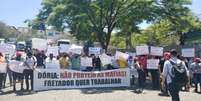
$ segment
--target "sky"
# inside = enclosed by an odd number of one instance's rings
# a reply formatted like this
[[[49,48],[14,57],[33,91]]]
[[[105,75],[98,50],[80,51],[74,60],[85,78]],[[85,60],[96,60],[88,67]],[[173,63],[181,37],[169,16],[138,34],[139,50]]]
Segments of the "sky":
[[[27,25],[23,23],[27,19],[34,19],[39,12],[39,8],[40,10],[42,6],[41,5],[42,0],[0,0],[0,21],[2,21],[8,25],[18,27],[23,27]],[[192,0],[192,5],[190,5],[190,8],[195,14],[200,16],[201,18],[201,0]],[[144,23],[139,26],[146,28],[145,27],[149,26],[148,24]]]

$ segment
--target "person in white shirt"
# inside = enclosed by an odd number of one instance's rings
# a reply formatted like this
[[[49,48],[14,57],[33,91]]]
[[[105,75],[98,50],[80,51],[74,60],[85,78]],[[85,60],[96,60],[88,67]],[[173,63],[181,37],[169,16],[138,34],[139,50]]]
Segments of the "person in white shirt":
[[[173,66],[172,62],[175,64],[179,64],[184,67],[187,72],[187,69],[184,62],[183,62],[179,59],[177,57],[177,52],[174,48],[172,51],[171,49],[171,56],[170,60],[166,60],[164,64],[163,74],[162,72],[163,79],[162,77],[163,83],[166,79],[168,86],[168,91],[169,91],[172,98],[172,101],[180,101],[179,95],[179,91],[180,91],[182,86],[179,86],[174,80],[173,82],[173,77],[176,77],[175,74],[172,73],[176,73],[172,71],[174,67]]]
[[[27,55],[26,59],[24,63],[25,66],[24,73],[26,84],[26,90],[29,90],[29,78],[30,76],[31,86],[31,90],[33,90],[33,70],[36,68],[37,64],[37,60],[35,56],[34,57],[30,51],[28,54],[27,52]]]
[[[59,62],[54,56],[52,52],[51,54],[50,52],[49,57],[47,57],[45,61],[45,65],[46,67],[44,68],[49,69],[59,69],[60,68],[59,63]]]

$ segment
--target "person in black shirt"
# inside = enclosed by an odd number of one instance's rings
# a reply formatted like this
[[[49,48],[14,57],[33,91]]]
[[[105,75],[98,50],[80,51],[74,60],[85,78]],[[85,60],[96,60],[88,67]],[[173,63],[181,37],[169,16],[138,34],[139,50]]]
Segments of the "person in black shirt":
[[[96,71],[97,70],[101,71],[101,61],[99,57],[100,56],[94,56],[92,60],[93,67]]]
[[[45,68],[44,61],[45,63],[46,56],[43,51],[39,52],[38,52],[35,57],[36,57],[37,61],[37,67],[40,68]]]

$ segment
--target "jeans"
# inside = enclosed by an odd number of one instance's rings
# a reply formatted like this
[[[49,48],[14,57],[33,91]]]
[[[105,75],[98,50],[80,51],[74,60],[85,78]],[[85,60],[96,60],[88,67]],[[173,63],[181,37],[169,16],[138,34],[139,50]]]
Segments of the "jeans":
[[[4,79],[3,73],[0,73],[0,88],[1,90],[3,88],[2,84],[3,86],[3,77]]]
[[[17,78],[21,83],[21,91],[23,88],[23,80],[24,80],[23,76],[24,78],[23,73],[12,72],[13,76],[13,89],[15,92],[16,88],[16,84]]]
[[[33,70],[31,69],[25,69],[24,72],[25,80],[26,86],[26,90],[29,90],[29,78],[30,76],[31,84],[31,90],[33,90]]]
[[[171,83],[169,84],[168,85],[168,89],[172,98],[172,101],[180,101],[179,94],[179,90],[180,92],[181,87],[175,84]]]
[[[136,70],[138,71],[138,76],[139,74],[138,81],[139,88],[142,88],[143,89],[145,85],[146,77],[146,75],[144,71],[140,69]]]
[[[159,87],[160,84],[160,80],[159,82],[160,79],[159,74],[159,70],[150,70],[152,81],[152,88],[155,89],[159,89],[160,85]]]

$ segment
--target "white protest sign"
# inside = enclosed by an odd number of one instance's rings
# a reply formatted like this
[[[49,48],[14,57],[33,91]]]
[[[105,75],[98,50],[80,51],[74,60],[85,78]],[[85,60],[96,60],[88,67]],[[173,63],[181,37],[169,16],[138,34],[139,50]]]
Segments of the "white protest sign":
[[[58,56],[58,46],[50,46],[52,47],[49,46],[47,50],[46,56],[47,55],[48,57],[51,52],[54,56]]]
[[[122,58],[126,60],[129,58],[129,54],[124,53],[119,51],[116,51],[115,58],[118,59]]]
[[[99,56],[102,64],[104,66],[105,65],[112,64],[112,57],[105,54],[103,54]]]
[[[147,62],[147,69],[158,69],[159,59],[148,59]]]
[[[66,44],[60,44],[59,48],[59,52],[62,53],[68,53],[69,51],[70,45]]]
[[[99,55],[101,51],[101,48],[99,47],[89,47],[89,54],[92,54]]]
[[[7,63],[1,63],[0,66],[0,73],[6,73],[7,71]]]
[[[182,50],[182,56],[187,57],[195,57],[195,49],[193,48],[185,48],[183,49]]]
[[[154,56],[163,56],[163,47],[157,47],[151,46],[151,50],[150,54]]]
[[[13,60],[9,62],[9,67],[11,70],[12,71],[19,73],[23,73],[23,72],[25,68],[24,64],[23,66],[24,63],[19,61]]]
[[[81,66],[88,67],[88,66],[92,66],[92,58],[85,57],[81,57]]]
[[[47,48],[47,42],[48,44],[47,40],[38,38],[32,38],[32,48],[35,49],[42,50],[46,50]]]
[[[133,57],[134,59],[136,57],[136,53],[128,52],[126,52],[128,55]]]
[[[46,61],[45,65],[46,67],[46,69],[59,69],[60,68],[59,61],[55,59],[51,60],[53,61]]]
[[[1,44],[0,47],[0,52],[4,54],[8,54],[13,55],[15,51],[15,46],[10,44]]]
[[[81,54],[83,49],[83,47],[82,46],[78,46],[73,44],[70,48],[69,51],[75,54]]]
[[[144,45],[146,46],[136,46],[136,55],[145,55],[149,54],[149,51],[148,46]]]

